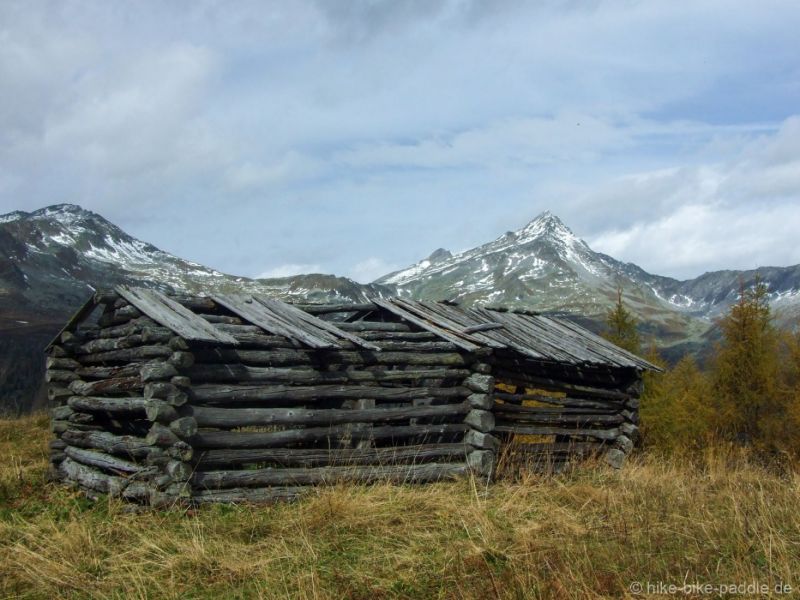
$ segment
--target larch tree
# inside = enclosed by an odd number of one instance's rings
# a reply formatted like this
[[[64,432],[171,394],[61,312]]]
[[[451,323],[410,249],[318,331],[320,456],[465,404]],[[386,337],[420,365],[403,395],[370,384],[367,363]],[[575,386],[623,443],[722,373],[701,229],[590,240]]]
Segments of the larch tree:
[[[636,318],[626,307],[623,301],[623,291],[621,287],[617,291],[617,301],[614,307],[608,310],[606,317],[606,330],[604,337],[610,341],[624,349],[637,354],[641,352],[641,346],[640,337],[637,328],[638,323]]]

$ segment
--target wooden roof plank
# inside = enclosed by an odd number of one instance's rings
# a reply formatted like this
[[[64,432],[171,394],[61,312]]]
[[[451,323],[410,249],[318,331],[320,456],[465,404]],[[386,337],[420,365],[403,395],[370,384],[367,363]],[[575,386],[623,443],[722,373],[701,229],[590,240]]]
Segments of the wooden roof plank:
[[[94,293],[90,298],[73,314],[65,325],[47,345],[44,350],[49,350],[55,343],[59,341],[61,336],[64,332],[72,330],[79,324],[91,315],[92,312],[97,306],[94,299]]]
[[[247,321],[273,334],[280,335],[292,340],[298,341],[312,348],[336,348],[337,344],[323,340],[316,336],[309,334],[304,330],[293,325],[278,317],[266,306],[249,295],[221,294],[211,296],[214,300],[235,314],[243,318]]]
[[[118,286],[115,291],[138,309],[155,321],[187,340],[193,341],[214,342],[233,345],[237,344],[234,337],[216,328],[204,319],[196,315],[188,309],[158,291],[141,288],[131,288],[124,286]]]
[[[418,305],[435,314],[441,316],[440,326],[448,324],[448,328],[454,333],[472,341],[494,348],[506,348],[508,345],[492,336],[486,335],[480,330],[472,332],[464,330],[474,327],[479,327],[484,326],[488,323],[481,321],[476,321],[474,316],[462,309],[450,306],[440,303],[425,303],[419,302]],[[495,322],[494,325],[503,326]]]
[[[524,350],[532,350],[536,352],[539,360],[553,360],[573,364],[577,361],[574,356],[566,352],[557,346],[549,343],[537,335],[533,335],[521,328],[512,313],[503,312],[505,313],[496,313],[495,318],[506,325],[506,332],[505,336],[515,350],[527,354]]]
[[[298,336],[303,335],[334,346],[339,346],[339,339],[328,332],[311,325],[294,314],[289,306],[281,301],[257,295],[253,295],[253,299],[269,311],[273,317],[281,321],[288,327],[297,330]]]
[[[480,346],[465,340],[436,325],[422,318],[418,317],[407,310],[390,301],[376,298],[372,301],[382,308],[406,321],[434,334],[445,340],[450,342],[462,349],[471,352],[478,350]]]
[[[553,319],[540,316],[528,317],[527,321],[536,321],[540,323],[545,323],[548,328],[561,336],[562,339],[567,340],[580,345],[595,357],[594,361],[609,362],[624,367],[634,366],[635,363],[625,356],[621,354],[614,348],[608,348],[601,346],[596,343],[588,336],[572,329],[565,327]]]
[[[624,356],[630,360],[636,363],[642,368],[659,371],[663,371],[663,369],[636,355],[618,346],[596,334],[566,319],[562,318],[551,317],[552,320],[576,332],[580,335],[611,351]]]
[[[327,322],[287,303],[282,303],[285,311],[293,315],[299,320],[307,323],[316,329],[320,329],[332,334],[336,337],[342,339],[349,341],[358,346],[373,351],[381,351],[380,347],[348,332],[346,332],[338,328],[332,323]],[[255,296],[256,299],[263,304],[266,299],[260,296]],[[280,302],[279,300],[269,299],[273,302]]]

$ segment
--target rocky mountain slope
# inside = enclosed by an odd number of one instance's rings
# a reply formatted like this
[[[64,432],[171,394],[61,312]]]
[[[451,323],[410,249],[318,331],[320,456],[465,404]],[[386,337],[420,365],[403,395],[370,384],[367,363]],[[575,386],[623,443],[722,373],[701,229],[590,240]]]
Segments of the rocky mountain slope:
[[[546,211],[521,229],[504,235],[486,244],[454,255],[440,248],[426,259],[408,268],[382,277],[376,283],[396,286],[401,294],[419,298],[522,307],[534,310],[566,312],[581,315],[597,323],[616,299],[618,288],[622,288],[627,305],[642,321],[644,329],[666,346],[690,342],[701,343],[713,322],[738,296],[740,285],[752,286],[758,274],[768,285],[774,307],[784,321],[796,317],[800,308],[800,266],[781,268],[768,267],[754,271],[722,271],[705,274],[693,280],[681,281],[648,273],[634,264],[621,262],[607,255],[595,252],[552,213]]]

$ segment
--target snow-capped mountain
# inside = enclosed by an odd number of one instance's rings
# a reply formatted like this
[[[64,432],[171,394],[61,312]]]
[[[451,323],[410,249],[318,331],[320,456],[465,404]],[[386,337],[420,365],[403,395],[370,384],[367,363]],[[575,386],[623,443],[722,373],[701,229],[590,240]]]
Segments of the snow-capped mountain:
[[[92,286],[108,286],[125,283],[177,290],[218,290],[235,289],[269,294],[285,298],[363,300],[368,293],[377,294],[384,293],[379,287],[363,286],[349,280],[326,275],[308,275],[272,280],[257,280],[227,275],[199,264],[179,258],[131,236],[101,216],[75,205],[62,204],[27,213],[19,211],[0,216],[0,308],[4,309],[1,319],[8,325],[9,313],[27,312],[32,309],[40,316],[61,320],[91,293]]]
[[[454,255],[442,248],[409,268],[383,276],[376,283],[396,286],[401,294],[419,298],[527,308],[532,310],[567,312],[598,322],[616,299],[617,289],[622,288],[627,305],[641,320],[645,328],[665,345],[699,339],[713,324],[713,320],[737,299],[741,284],[751,285],[758,274],[769,287],[773,304],[782,316],[795,315],[800,307],[800,266],[781,268],[766,268],[755,271],[723,271],[705,274],[693,280],[681,281],[648,273],[634,264],[621,262],[607,255],[595,252],[557,217],[548,211],[540,215],[520,230],[507,233],[484,245]]]

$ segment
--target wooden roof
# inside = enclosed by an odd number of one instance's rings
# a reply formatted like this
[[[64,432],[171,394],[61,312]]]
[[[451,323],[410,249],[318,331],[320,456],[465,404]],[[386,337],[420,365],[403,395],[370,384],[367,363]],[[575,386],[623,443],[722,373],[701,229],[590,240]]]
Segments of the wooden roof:
[[[656,366],[566,319],[528,313],[503,311],[476,307],[470,308],[435,302],[422,302],[404,299],[394,298],[387,300],[374,301],[376,305],[389,311],[413,323],[450,341],[457,338],[464,349],[477,346],[514,351],[530,359],[556,362],[578,366],[583,365],[592,365],[653,370],[662,370]]]
[[[368,303],[349,305],[316,305],[294,306],[272,298],[246,294],[213,294],[210,299],[247,322],[269,333],[282,336],[308,347],[316,349],[342,348],[342,342],[346,341],[368,350],[379,351],[379,347],[310,313],[351,312],[365,314],[378,311],[429,332],[467,352],[474,352],[481,348],[512,352],[528,359],[579,366],[584,365],[657,370],[661,369],[566,319],[535,314],[474,307],[470,308],[435,302],[422,302],[399,298],[375,299]],[[174,299],[155,290],[118,286],[115,291],[147,316],[187,340],[236,346],[235,338]],[[72,329],[90,314],[96,304],[91,298],[70,320],[63,330]]]

